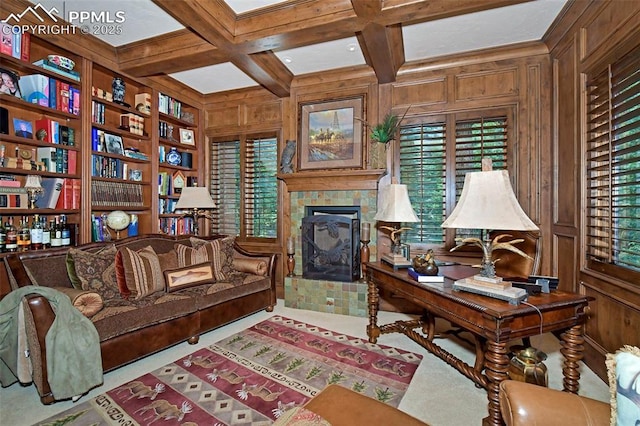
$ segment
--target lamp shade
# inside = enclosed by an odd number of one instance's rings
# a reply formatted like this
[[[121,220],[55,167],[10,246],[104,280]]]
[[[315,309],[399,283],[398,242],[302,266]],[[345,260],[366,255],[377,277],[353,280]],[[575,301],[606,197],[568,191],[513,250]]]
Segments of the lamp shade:
[[[496,230],[518,230],[527,231],[540,229],[529,218],[519,205],[514,193],[506,170],[496,170],[494,171],[471,172],[466,174],[464,185],[460,198],[452,213],[441,225],[445,228],[458,228]]]
[[[204,187],[184,187],[182,189],[180,197],[175,207],[177,210],[184,209],[208,209],[215,208],[216,206],[209,193],[208,188]]]
[[[39,190],[43,189],[41,185],[41,177],[38,175],[28,175],[25,182],[24,188],[28,189]]]
[[[411,205],[406,185],[402,184],[391,184],[382,188],[380,194],[382,201],[382,208],[378,210],[374,218],[376,221],[393,222],[420,222]]]

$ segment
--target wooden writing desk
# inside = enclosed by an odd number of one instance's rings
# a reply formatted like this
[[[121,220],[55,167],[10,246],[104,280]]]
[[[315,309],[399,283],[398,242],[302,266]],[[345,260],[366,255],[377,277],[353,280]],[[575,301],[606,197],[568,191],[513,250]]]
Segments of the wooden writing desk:
[[[503,425],[499,404],[498,392],[500,381],[508,379],[509,358],[506,345],[510,341],[553,331],[563,331],[561,338],[561,353],[565,356],[563,387],[566,392],[578,393],[580,375],[577,362],[582,359],[583,343],[582,329],[586,318],[584,311],[590,298],[582,295],[557,291],[529,297],[527,301],[536,308],[524,304],[512,305],[507,302],[475,294],[448,289],[440,290],[420,285],[409,276],[406,269],[396,270],[380,262],[366,263],[366,276],[368,287],[369,324],[367,330],[369,341],[374,344],[382,333],[401,332],[446,362],[488,392],[488,417],[482,420],[485,425]],[[434,343],[435,317],[443,318],[467,331],[471,332],[476,340],[476,361],[473,367],[460,360]],[[424,308],[426,314],[420,319],[377,326],[377,318],[379,295],[378,288],[384,288]],[[439,268],[442,275],[456,279],[469,276],[478,271],[467,266],[456,265]]]

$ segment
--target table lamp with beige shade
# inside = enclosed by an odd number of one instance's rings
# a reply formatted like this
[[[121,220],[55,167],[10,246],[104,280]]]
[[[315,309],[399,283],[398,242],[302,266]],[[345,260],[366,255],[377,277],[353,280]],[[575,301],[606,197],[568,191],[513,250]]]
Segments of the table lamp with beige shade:
[[[193,232],[197,237],[199,234],[199,219],[202,217],[212,220],[211,215],[206,211],[217,207],[216,206],[209,192],[208,188],[204,187],[184,187],[181,192],[180,197],[175,207],[176,211],[182,211],[184,217],[193,217]]]
[[[490,165],[483,165],[484,171],[466,173],[464,185],[459,201],[450,215],[442,224],[442,228],[473,229],[483,230],[485,240],[478,238],[456,238],[457,245],[451,251],[468,244],[480,247],[484,251],[479,273],[471,277],[456,281],[458,289],[480,293],[489,292],[491,297],[496,297],[506,290],[505,299],[514,302],[526,299],[526,290],[511,287],[511,283],[505,282],[495,274],[495,261],[492,254],[497,250],[508,250],[525,257],[530,257],[513,245],[524,241],[521,239],[503,240],[510,237],[508,230],[527,231],[539,230],[538,226],[528,217],[519,204],[514,193],[506,170],[490,170]],[[490,240],[488,235],[491,230],[507,231]]]

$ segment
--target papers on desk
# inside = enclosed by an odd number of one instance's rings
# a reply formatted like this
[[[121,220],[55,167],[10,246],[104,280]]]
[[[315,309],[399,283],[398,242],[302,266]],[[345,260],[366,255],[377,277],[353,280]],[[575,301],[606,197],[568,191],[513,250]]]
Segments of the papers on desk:
[[[420,274],[411,267],[408,270],[408,275],[416,281],[419,285],[423,286],[430,287],[442,290],[443,289],[452,287],[452,282],[444,279],[446,278],[442,275],[438,275],[432,276],[428,275]]]

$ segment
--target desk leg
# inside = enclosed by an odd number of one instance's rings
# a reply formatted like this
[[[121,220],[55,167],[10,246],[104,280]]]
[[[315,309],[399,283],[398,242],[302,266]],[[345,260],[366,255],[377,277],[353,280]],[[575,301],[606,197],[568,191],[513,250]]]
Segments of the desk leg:
[[[583,329],[583,325],[575,325],[561,335],[561,348],[560,352],[563,354],[565,359],[563,367],[563,390],[569,392],[576,394],[578,393],[580,376],[578,361],[580,361],[583,357],[584,346]]]
[[[368,290],[367,297],[368,301],[369,317],[369,324],[367,327],[367,334],[369,338],[369,343],[376,343],[377,339],[380,334],[380,330],[377,324],[377,315],[379,303],[379,294],[377,286],[371,279],[367,279]]]
[[[488,340],[485,358],[485,373],[488,379],[487,389],[488,399],[488,417],[483,419],[483,425],[499,426],[503,424],[500,408],[498,395],[500,382],[508,379],[508,370],[509,364],[508,351],[506,347],[506,343],[496,343]]]

